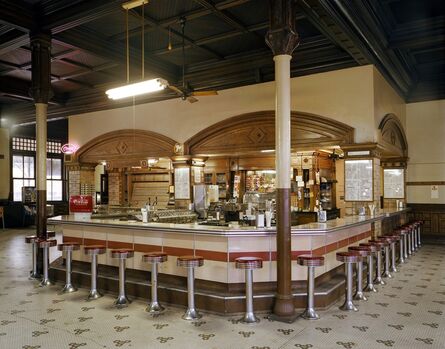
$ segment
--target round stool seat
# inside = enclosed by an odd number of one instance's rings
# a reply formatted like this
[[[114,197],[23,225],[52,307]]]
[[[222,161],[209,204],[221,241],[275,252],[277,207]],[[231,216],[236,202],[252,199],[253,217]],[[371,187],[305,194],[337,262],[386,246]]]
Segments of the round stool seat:
[[[394,241],[395,243],[395,239],[391,236],[381,236],[380,235],[379,240],[385,241],[389,244],[393,243]]]
[[[386,241],[382,240],[375,239],[371,239],[370,241],[369,239],[367,243],[371,244],[376,246],[378,250],[382,250],[388,243]]]
[[[40,248],[46,248],[53,247],[57,245],[57,240],[53,239],[47,239],[49,240],[41,239],[37,239],[36,242]]]
[[[168,256],[166,253],[162,252],[151,252],[146,254],[145,253],[142,257],[142,261],[144,262],[151,263],[162,263],[168,260]]]
[[[84,253],[87,255],[93,255],[104,254],[106,251],[106,247],[103,245],[86,245],[88,246],[84,246]]]
[[[235,265],[237,269],[258,269],[262,268],[263,261],[261,258],[257,257],[240,257],[235,259]]]
[[[54,238],[56,236],[56,232],[54,231],[47,231],[47,237],[50,238]]]
[[[363,261],[363,257],[356,251],[351,251],[347,252],[337,252],[336,255],[336,260],[345,263],[359,263],[357,262]]]
[[[393,234],[391,235],[387,235],[381,236],[385,238],[390,238],[392,241],[393,242],[399,241],[401,239],[400,235]]]
[[[402,238],[401,234],[394,233],[394,234],[390,236],[396,241],[398,241]]]
[[[25,242],[28,243],[32,243],[36,242],[37,239],[38,241],[38,237],[35,235],[29,235],[31,236],[26,236],[25,238]]]
[[[66,242],[68,243],[63,243],[58,245],[58,250],[61,251],[72,251],[79,250],[80,248],[80,243],[74,242]]]
[[[188,267],[199,267],[203,265],[204,263],[204,258],[200,256],[186,255],[184,256],[179,256],[177,259],[177,266],[190,268]]]
[[[396,228],[395,233],[403,237],[404,235],[408,234],[408,231],[406,229],[400,228],[398,229],[397,230]]]
[[[297,262],[299,265],[306,266],[314,266],[312,267],[323,266],[324,264],[324,258],[323,256],[315,255],[299,255],[297,258]]]
[[[367,257],[372,254],[372,253],[371,249],[365,246],[351,246],[347,248],[350,251],[359,253],[362,257]]]
[[[111,256],[112,258],[123,259],[132,258],[134,255],[134,250],[130,249],[118,249],[116,250],[112,250],[111,252]]]
[[[367,247],[370,251],[370,252],[374,254],[375,253],[381,248],[379,247],[375,244],[371,243],[360,243],[359,245],[360,247],[364,246],[362,247]]]

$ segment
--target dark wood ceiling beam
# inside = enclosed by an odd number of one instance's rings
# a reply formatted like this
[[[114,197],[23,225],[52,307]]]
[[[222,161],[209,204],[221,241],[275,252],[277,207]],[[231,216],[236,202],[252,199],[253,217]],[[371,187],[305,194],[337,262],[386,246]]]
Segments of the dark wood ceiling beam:
[[[0,43],[0,56],[1,56],[22,46],[28,43],[29,43],[29,35],[16,31],[11,31],[4,36],[3,40],[5,40]]]
[[[221,19],[230,26],[238,30],[243,33],[250,33],[250,32],[243,23],[236,19],[232,16],[220,10],[213,4],[206,0],[194,0],[195,2],[199,4],[203,7],[210,10],[211,12]],[[259,35],[255,33],[255,36],[259,37]],[[265,39],[262,36],[261,39]]]
[[[42,10],[44,15],[42,29],[50,31],[55,34],[68,30],[101,18],[107,16],[120,10],[121,6],[121,1],[115,0],[90,0],[86,1],[76,2],[69,7],[64,7],[64,8],[45,15],[45,6]]]
[[[181,18],[185,18],[187,22],[188,21],[202,17],[211,14],[211,10],[205,9],[200,9],[191,11],[175,16],[162,20],[158,21],[159,27],[167,28],[175,24],[178,24]],[[253,0],[225,0],[214,5],[219,10],[223,10],[242,5]],[[109,39],[113,41],[120,41],[125,40],[126,36],[126,32],[122,32],[112,36]],[[140,28],[132,30],[129,31],[129,37],[135,36],[141,34]],[[157,27],[150,26],[145,28],[145,33],[148,33],[157,29]]]
[[[31,83],[23,80],[10,77],[0,77],[0,95],[14,96],[15,98],[19,98],[23,100],[27,100],[34,101],[30,94]],[[61,96],[55,94],[49,103],[49,104],[58,105],[62,105],[65,103],[65,99]]]
[[[1,8],[0,13],[0,23],[4,23],[9,25],[24,32],[29,32],[34,26],[33,12],[31,6],[21,0],[3,0],[0,4]]]
[[[195,44],[200,46],[228,39],[234,37],[239,36],[245,33],[238,30],[232,31],[214,35],[200,39],[195,41]],[[162,55],[181,50],[183,48],[179,45],[173,46],[171,50],[167,49],[169,48],[151,51],[150,50],[149,54],[158,55]],[[248,31],[252,32],[268,28],[269,24],[268,22],[265,22],[253,25],[247,27]],[[189,49],[193,47],[193,46],[187,43],[184,48]]]
[[[120,65],[126,65],[125,48],[122,44],[116,44],[110,45],[109,40],[95,32],[86,29],[74,28],[68,31],[55,35],[55,39],[69,47],[78,49],[113,62]],[[167,79],[175,80],[177,76],[177,67],[172,64],[166,62],[162,62],[146,55],[145,58],[145,63],[149,65],[149,69],[146,69],[146,75],[160,76]],[[140,50],[131,47],[130,54],[132,62],[138,65],[140,64],[141,56]]]
[[[166,35],[170,35],[182,41],[182,39],[194,48],[202,50],[218,59],[224,59],[220,54],[213,50],[203,46],[199,46],[190,38],[185,35],[183,37],[182,33],[172,29],[168,29],[163,27],[155,20],[145,15],[144,18],[144,22],[150,26],[155,28],[162,32]],[[129,13],[133,16],[139,20],[143,20],[140,14],[134,10],[130,10]]]

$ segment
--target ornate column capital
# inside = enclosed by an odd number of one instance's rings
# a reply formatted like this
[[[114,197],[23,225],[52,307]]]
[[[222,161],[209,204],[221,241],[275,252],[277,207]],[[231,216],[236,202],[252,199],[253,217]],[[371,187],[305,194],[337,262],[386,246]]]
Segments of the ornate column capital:
[[[299,43],[299,36],[296,30],[296,21],[295,14],[296,16],[295,1],[293,0],[269,0],[270,8],[270,14],[269,29],[266,35],[265,41],[272,51],[274,55],[291,55]]]
[[[30,38],[32,61],[32,81],[30,93],[31,97],[33,98],[35,103],[40,103],[47,104],[52,95],[50,73],[51,75],[51,36],[49,33],[39,32],[30,32]]]

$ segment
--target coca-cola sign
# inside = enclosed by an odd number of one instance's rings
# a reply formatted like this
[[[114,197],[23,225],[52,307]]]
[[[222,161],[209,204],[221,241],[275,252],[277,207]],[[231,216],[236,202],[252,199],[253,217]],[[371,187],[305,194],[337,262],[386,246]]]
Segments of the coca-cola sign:
[[[73,154],[77,151],[79,147],[77,145],[68,143],[61,146],[61,152],[65,154]]]
[[[93,200],[92,196],[86,195],[77,195],[73,196],[70,196],[69,204],[69,208],[71,213],[91,213],[93,209]]]

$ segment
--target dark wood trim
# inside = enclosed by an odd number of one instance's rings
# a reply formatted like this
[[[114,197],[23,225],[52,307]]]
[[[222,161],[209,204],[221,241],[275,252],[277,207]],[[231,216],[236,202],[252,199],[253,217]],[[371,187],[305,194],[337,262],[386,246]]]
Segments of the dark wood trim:
[[[415,181],[411,182],[407,182],[406,185],[409,186],[421,186],[438,185],[445,185],[445,181]]]

